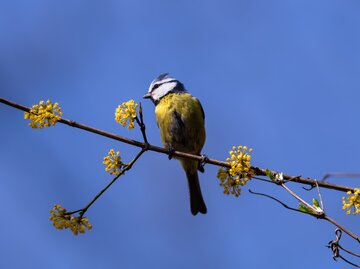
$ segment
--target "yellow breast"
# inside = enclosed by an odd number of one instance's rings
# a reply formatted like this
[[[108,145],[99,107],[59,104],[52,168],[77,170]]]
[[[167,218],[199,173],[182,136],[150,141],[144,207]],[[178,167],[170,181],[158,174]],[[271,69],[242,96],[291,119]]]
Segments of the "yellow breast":
[[[187,93],[171,93],[162,98],[155,108],[156,119],[160,130],[162,141],[165,147],[171,147],[176,150],[197,154],[199,154],[204,144],[205,140],[204,113],[200,103],[198,99]]]

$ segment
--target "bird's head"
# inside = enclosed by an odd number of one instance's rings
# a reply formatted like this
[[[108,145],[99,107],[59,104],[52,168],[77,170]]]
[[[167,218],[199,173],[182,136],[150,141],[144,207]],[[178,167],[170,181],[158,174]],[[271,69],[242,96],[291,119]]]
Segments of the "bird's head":
[[[186,90],[181,82],[176,79],[172,77],[167,73],[159,75],[155,80],[153,80],[149,87],[148,91],[149,92],[142,97],[145,98],[149,98],[153,101],[155,105],[165,96],[170,93],[175,93],[186,92]]]

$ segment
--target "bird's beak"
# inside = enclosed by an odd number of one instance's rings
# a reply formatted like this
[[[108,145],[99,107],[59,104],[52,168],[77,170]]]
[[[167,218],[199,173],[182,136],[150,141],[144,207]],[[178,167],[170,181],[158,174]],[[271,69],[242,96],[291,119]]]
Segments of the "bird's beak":
[[[148,99],[151,98],[151,94],[149,93],[145,94],[143,97],[144,99]]]

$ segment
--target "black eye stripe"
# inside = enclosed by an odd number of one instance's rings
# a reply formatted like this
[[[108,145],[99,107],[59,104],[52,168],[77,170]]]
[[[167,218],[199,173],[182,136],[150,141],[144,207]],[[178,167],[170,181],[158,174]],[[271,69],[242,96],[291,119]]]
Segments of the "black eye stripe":
[[[162,83],[156,84],[153,86],[151,91],[155,90],[156,89],[160,86],[164,84],[174,82],[179,82],[176,80],[169,80],[171,81],[167,81]]]

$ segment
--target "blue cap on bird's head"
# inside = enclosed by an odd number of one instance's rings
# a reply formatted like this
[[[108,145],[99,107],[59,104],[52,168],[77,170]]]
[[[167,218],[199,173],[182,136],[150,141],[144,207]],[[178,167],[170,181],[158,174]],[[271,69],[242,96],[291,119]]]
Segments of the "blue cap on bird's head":
[[[152,81],[154,82],[152,83],[161,81],[167,78],[171,78],[170,77],[169,73],[165,73],[161,74],[156,78]]]
[[[182,92],[186,92],[186,91],[183,84],[173,77],[172,77],[167,73],[163,73],[153,80],[149,87],[147,94],[144,95],[143,98],[151,98],[154,103],[157,104],[161,98],[170,93]]]

